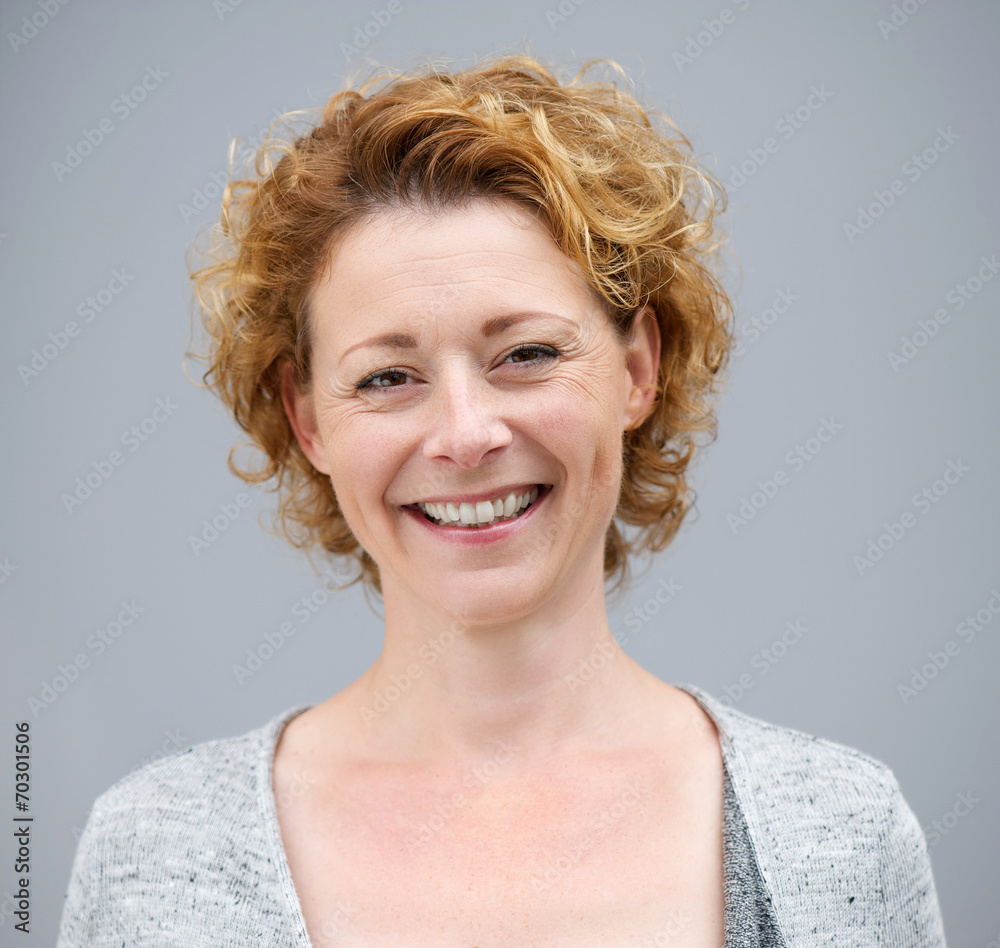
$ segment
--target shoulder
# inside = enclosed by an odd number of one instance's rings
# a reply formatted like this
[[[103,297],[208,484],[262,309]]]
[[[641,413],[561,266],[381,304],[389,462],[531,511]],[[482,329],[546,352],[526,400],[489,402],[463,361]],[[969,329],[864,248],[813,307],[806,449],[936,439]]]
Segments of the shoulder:
[[[772,724],[737,710],[693,686],[683,685],[712,719],[717,728],[724,759],[764,882],[782,915],[782,925],[791,943],[813,944],[818,932],[873,931],[892,941],[917,921],[923,936],[918,945],[944,945],[939,908],[924,834],[889,765],[856,749],[788,727]]]
[[[122,932],[171,931],[180,939],[219,930],[240,931],[248,925],[260,927],[262,918],[287,919],[287,901],[278,871],[280,849],[269,786],[270,757],[283,724],[300,709],[290,709],[263,726],[239,736],[205,742],[145,766],[118,781],[96,799],[78,846],[63,914],[59,946],[121,944]]]
[[[211,811],[240,806],[240,801],[254,792],[257,772],[271,723],[239,736],[204,742],[146,765],[122,778],[98,797],[93,806],[91,820],[98,824],[137,823],[149,828],[168,819],[199,819]]]
[[[881,809],[900,789],[890,767],[883,762],[852,747],[789,727],[771,723],[746,714],[694,687],[685,685],[684,689],[695,697],[713,720],[718,730],[727,768],[739,771],[739,775],[756,794],[786,803],[797,801],[816,806],[825,804],[837,810]]]

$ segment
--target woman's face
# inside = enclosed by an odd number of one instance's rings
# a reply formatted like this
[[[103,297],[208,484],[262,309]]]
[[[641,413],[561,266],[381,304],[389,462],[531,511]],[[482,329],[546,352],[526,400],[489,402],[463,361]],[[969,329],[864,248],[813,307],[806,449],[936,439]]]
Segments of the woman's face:
[[[299,440],[315,468],[329,475],[343,514],[358,540],[379,566],[386,609],[413,598],[452,615],[501,621],[525,615],[561,592],[602,581],[604,533],[615,511],[622,470],[622,432],[641,421],[652,403],[660,339],[651,313],[643,311],[631,346],[618,339],[598,297],[533,214],[516,204],[481,201],[436,212],[423,207],[387,210],[346,232],[333,251],[329,272],[311,291],[312,386],[298,393],[286,369],[284,400]]]

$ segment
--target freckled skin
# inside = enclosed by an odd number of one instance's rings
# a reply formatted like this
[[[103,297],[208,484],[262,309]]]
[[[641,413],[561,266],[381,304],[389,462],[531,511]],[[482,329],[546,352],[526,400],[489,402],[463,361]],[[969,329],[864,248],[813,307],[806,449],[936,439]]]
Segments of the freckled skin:
[[[349,526],[380,566],[387,611],[409,611],[413,599],[424,607],[464,614],[468,622],[493,622],[525,616],[548,591],[569,590],[578,602],[581,582],[593,584],[607,524],[613,515],[621,473],[621,433],[645,409],[649,396],[634,389],[625,354],[597,295],[527,210],[481,204],[436,215],[398,210],[352,230],[336,249],[328,275],[313,291],[313,407],[319,437],[311,459],[332,481]],[[563,532],[542,562],[525,563],[524,542],[472,549],[432,544],[399,508],[419,500],[525,481],[554,484],[548,516],[571,515],[575,529]],[[538,318],[486,340],[479,335],[480,322],[491,316],[526,310],[560,314],[567,320]],[[419,347],[410,350],[346,349],[368,337],[393,330],[415,334]],[[375,391],[358,392],[354,386],[372,371],[402,368],[411,376]],[[552,346],[561,353],[554,360],[533,356],[534,363],[504,361],[511,349],[526,342]]]
[[[678,917],[685,921],[671,946],[691,948],[722,943],[721,755],[715,728],[693,698],[652,676],[617,647],[608,625],[603,586],[603,543],[620,488],[622,432],[642,422],[653,403],[661,340],[651,310],[637,310],[628,342],[619,340],[597,295],[529,211],[479,200],[459,209],[386,211],[342,235],[312,296],[312,386],[301,392],[285,370],[283,399],[297,437],[312,465],[329,476],[349,526],[380,568],[385,610],[384,650],[360,678],[287,725],[276,748],[273,777],[282,841],[308,929],[315,944],[367,945],[530,944],[583,947],[643,943]],[[475,546],[446,543],[404,507],[417,502],[535,483],[553,485],[519,530],[500,542]],[[583,850],[589,853],[553,890],[537,891],[532,880]],[[384,333],[413,335],[415,347],[389,349],[351,347]],[[599,649],[614,655],[581,688],[566,685]],[[486,319],[525,312],[535,315],[490,337],[480,333]],[[374,374],[381,387],[356,387]],[[330,634],[352,634],[334,623]]]

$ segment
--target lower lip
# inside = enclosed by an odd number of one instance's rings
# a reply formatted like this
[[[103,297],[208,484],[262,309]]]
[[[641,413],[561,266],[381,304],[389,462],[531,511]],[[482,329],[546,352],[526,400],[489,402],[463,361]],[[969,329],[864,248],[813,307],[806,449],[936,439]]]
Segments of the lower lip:
[[[482,545],[497,542],[513,536],[523,528],[526,521],[530,520],[537,510],[546,500],[551,491],[549,486],[540,491],[535,501],[516,519],[491,524],[483,527],[445,526],[439,525],[429,520],[419,508],[402,508],[423,527],[445,542],[468,545]]]

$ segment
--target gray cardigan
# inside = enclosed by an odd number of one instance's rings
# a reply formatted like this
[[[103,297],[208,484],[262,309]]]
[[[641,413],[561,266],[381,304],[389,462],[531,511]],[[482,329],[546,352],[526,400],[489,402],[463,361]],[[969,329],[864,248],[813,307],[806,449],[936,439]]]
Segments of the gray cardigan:
[[[678,685],[698,700],[718,726],[726,778],[725,836],[727,944],[806,948],[815,946],[941,948],[946,944],[924,836],[889,767],[851,748],[758,720],[726,706],[692,685]],[[204,743],[149,765],[124,778],[96,799],[74,861],[57,947],[259,945],[307,948],[310,944],[280,838],[271,781],[272,756],[283,725],[305,707],[285,711],[263,727],[239,737]]]

